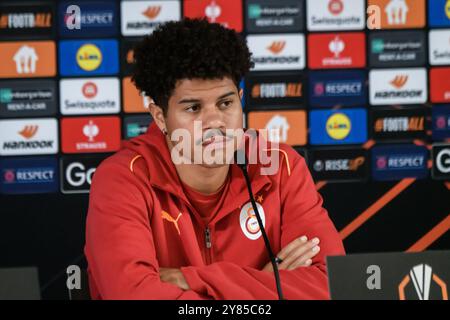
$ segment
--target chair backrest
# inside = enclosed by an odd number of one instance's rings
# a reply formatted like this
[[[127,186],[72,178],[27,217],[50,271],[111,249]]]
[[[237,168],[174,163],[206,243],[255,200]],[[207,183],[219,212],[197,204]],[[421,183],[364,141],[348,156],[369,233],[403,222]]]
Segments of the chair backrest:
[[[38,271],[37,267],[20,267],[16,268],[4,268],[0,269],[0,300],[40,300],[41,298]]]

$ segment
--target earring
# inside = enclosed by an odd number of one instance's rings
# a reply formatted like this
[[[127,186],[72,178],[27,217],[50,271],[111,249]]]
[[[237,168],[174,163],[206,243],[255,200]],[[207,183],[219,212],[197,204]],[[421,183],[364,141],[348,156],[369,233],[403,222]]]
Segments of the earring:
[[[163,128],[162,131],[163,134],[166,135],[169,133],[167,131],[166,128]]]

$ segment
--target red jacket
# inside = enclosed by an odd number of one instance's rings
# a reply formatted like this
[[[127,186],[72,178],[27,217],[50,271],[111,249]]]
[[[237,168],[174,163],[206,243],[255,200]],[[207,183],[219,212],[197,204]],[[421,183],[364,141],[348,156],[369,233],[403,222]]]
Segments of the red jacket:
[[[91,296],[95,299],[278,299],[273,273],[259,270],[269,261],[262,237],[249,225],[247,210],[250,205],[244,178],[240,169],[232,163],[230,188],[223,206],[207,227],[186,198],[171,158],[164,136],[153,122],[145,134],[124,143],[121,150],[104,161],[95,172],[91,188],[89,210],[87,220],[85,253],[87,258]],[[325,255],[344,255],[344,249],[340,237],[322,204],[322,199],[316,189],[304,159],[288,145],[280,144],[280,167],[276,175],[260,175],[260,165],[248,165],[253,191],[264,213],[266,230],[275,254],[296,238],[305,235],[309,238],[319,237],[321,250],[313,259],[311,267],[301,267],[291,271],[280,270],[283,292],[286,299],[329,299],[325,261]],[[192,290],[185,291],[172,284],[161,282],[158,273],[160,267],[180,268]],[[208,228],[210,237],[209,244],[206,238]]]

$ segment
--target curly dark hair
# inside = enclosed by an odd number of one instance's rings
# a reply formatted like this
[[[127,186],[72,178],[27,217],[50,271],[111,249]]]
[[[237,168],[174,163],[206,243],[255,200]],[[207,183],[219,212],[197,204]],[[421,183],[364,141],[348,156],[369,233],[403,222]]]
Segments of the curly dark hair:
[[[199,78],[204,79],[221,79],[229,76],[239,88],[240,79],[252,68],[251,56],[245,40],[235,31],[224,27],[216,23],[210,23],[205,19],[186,19],[179,21],[170,21],[159,26],[134,47],[134,62],[132,80],[137,88],[155,101],[163,110],[166,115],[168,102],[178,80]]]

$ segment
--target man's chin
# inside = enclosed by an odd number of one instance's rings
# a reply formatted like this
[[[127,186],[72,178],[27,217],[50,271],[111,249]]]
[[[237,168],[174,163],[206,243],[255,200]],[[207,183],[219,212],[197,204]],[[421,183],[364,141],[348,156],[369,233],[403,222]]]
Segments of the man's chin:
[[[201,167],[209,169],[212,169],[224,167],[229,165],[229,163],[219,164],[214,163],[212,164],[208,164],[204,163],[206,164],[199,164]]]

